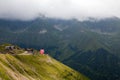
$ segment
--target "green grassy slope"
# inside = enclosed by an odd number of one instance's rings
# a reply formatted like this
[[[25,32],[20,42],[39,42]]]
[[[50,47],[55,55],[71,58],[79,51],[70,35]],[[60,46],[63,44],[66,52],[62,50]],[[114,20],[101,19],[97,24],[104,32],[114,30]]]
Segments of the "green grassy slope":
[[[81,74],[70,68],[59,62],[52,58],[48,55],[38,55],[40,54],[32,55],[27,55],[23,54],[21,55],[17,54],[17,55],[4,54],[0,54],[0,79],[5,80],[88,80],[88,78],[87,78]]]

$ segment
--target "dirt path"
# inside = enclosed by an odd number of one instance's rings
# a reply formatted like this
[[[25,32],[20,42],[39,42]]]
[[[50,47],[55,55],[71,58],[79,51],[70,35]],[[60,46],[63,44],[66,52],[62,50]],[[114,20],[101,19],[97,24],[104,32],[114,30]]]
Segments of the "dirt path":
[[[29,53],[26,51],[24,52],[18,55],[32,55],[32,53]]]
[[[52,59],[47,55],[47,62],[49,63],[53,63]]]

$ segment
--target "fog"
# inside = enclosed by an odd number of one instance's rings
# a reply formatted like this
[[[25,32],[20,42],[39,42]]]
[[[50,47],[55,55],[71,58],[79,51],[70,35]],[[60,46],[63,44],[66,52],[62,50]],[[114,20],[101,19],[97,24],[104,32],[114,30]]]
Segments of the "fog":
[[[101,19],[106,18],[112,17],[116,17],[120,18],[120,0],[0,0],[0,18],[3,19],[9,19],[26,20],[31,20],[41,16],[41,15],[45,15],[47,17],[53,18],[70,19],[75,18],[79,20],[85,20],[89,18]]]

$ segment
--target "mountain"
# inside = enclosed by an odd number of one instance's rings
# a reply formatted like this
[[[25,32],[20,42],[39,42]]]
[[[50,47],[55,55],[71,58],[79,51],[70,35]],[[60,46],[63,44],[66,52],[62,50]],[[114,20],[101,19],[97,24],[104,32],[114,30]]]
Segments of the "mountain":
[[[120,75],[120,36],[120,19],[118,18],[111,18],[100,20],[90,20],[81,22],[75,19],[71,20],[49,19],[51,18],[40,18],[30,21],[18,21],[0,20],[0,43],[10,43],[18,45],[25,48],[33,47],[37,49],[44,48],[47,53],[56,59],[62,62],[67,65],[91,78],[91,80],[118,80],[120,79],[119,75]]]
[[[35,53],[35,55],[29,54],[31,53],[22,54],[25,53],[25,50],[20,48],[17,48],[13,50],[9,50],[9,51],[5,49],[4,49],[6,45],[6,44],[0,46],[0,79],[3,80],[89,80],[88,78],[79,73],[72,69],[57,61],[48,55],[40,55],[37,50]],[[12,54],[10,53],[13,52]]]

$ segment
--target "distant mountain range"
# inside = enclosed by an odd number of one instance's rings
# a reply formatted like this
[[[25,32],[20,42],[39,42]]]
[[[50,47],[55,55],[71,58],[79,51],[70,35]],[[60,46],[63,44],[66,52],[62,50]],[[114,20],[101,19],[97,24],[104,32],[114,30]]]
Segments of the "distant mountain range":
[[[91,80],[119,80],[120,78],[120,35],[120,19],[116,18],[112,18],[100,20],[93,20],[83,21],[81,22],[75,19],[71,20],[49,19],[51,18],[39,18],[32,21],[18,21],[0,20],[0,43],[9,43],[16,44],[24,48],[33,47],[36,49],[44,48],[46,52],[47,53],[48,53],[55,58],[60,61],[67,65],[68,65],[74,69],[75,69],[82,73],[91,78]]]

